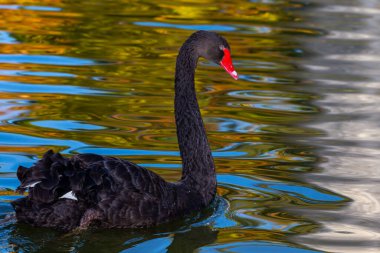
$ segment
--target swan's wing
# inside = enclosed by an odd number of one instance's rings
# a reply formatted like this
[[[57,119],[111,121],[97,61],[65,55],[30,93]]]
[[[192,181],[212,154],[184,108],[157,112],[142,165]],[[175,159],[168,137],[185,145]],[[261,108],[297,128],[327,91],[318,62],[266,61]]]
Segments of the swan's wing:
[[[96,188],[98,189],[99,194],[117,194],[122,191],[126,191],[144,194],[148,194],[155,197],[162,197],[169,185],[165,180],[155,173],[129,161],[112,157],[105,157],[92,154],[80,154],[73,157],[71,160],[75,167],[81,168],[74,176],[70,178],[72,189],[75,194],[79,194],[80,192]]]
[[[18,178],[21,183],[17,190],[21,192],[28,190],[29,195],[12,202],[18,220],[37,226],[58,228],[64,230],[69,230],[81,224],[87,210],[95,208],[105,215],[104,220],[110,222],[107,226],[133,227],[138,226],[149,226],[165,219],[170,209],[167,204],[174,202],[171,198],[173,191],[172,184],[168,183],[156,174],[129,161],[111,157],[105,157],[93,154],[82,154],[76,155],[71,158],[64,158],[59,154],[48,151],[35,165],[28,169],[20,166],[17,173]],[[65,220],[69,223],[65,226]]]
[[[174,217],[176,214],[174,206],[174,189],[172,184],[166,182],[157,174],[126,160],[110,157],[95,158],[90,154],[81,154],[72,158],[75,164],[79,162],[82,172],[80,177],[71,180],[72,189],[79,202],[84,201],[94,204],[101,212],[103,216],[102,222],[105,222],[107,227],[149,227],[168,220],[169,217]]]
[[[146,169],[128,161],[112,157],[106,157],[94,154],[82,154],[76,155],[69,159],[63,157],[58,153],[54,153],[50,150],[44,154],[42,159],[29,169],[20,166],[17,173],[18,178],[22,184],[17,189],[20,193],[29,189],[29,199],[44,203],[50,203],[58,200],[62,197],[71,195],[71,199],[78,198],[78,200],[92,203],[96,203],[109,196],[125,191],[148,195],[159,198],[163,197],[168,189],[169,184],[158,175]]]

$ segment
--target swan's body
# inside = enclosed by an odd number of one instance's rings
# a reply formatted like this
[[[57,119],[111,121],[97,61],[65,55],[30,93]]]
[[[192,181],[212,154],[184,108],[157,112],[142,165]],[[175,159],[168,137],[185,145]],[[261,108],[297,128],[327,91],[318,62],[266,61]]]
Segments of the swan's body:
[[[237,80],[237,75],[232,66],[228,43],[220,36],[212,32],[198,31],[189,37],[181,48],[177,58],[175,82],[175,113],[179,146],[183,165],[183,174],[181,180],[175,183],[168,183],[158,175],[129,161],[111,157],[106,157],[93,154],[81,154],[68,158],[62,157],[59,153],[47,152],[42,159],[29,169],[20,166],[17,175],[21,183],[18,190],[22,192],[29,188],[29,195],[12,202],[18,221],[37,226],[54,228],[67,231],[77,228],[85,228],[91,225],[108,228],[115,227],[122,228],[151,227],[172,220],[192,211],[199,210],[207,206],[213,199],[216,193],[216,177],[213,160],[196,98],[194,83],[195,68],[199,57],[202,56],[220,64]]]

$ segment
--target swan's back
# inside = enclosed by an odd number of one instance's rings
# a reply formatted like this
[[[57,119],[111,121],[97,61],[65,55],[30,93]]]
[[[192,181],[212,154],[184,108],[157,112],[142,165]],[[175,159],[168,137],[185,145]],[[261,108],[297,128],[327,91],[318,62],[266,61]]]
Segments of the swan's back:
[[[144,168],[125,160],[111,157],[105,157],[93,154],[82,154],[76,155],[71,158],[64,158],[60,154],[49,151],[34,166],[29,169],[20,166],[18,170],[17,175],[21,183],[18,189],[19,193],[29,188],[29,196],[11,202],[16,211],[16,216],[19,221],[37,226],[58,228],[64,230],[70,230],[77,227],[93,224],[103,227],[144,227],[153,226],[163,222],[175,214],[177,210],[173,209],[175,186],[166,182],[158,175]]]

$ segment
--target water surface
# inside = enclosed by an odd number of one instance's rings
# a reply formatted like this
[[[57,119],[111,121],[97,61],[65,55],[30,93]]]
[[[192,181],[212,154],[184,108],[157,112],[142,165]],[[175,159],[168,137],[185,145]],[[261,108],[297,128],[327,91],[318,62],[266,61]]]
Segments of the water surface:
[[[268,252],[289,253],[352,252],[380,252],[380,246],[380,178],[379,174],[380,136],[378,129],[380,101],[378,65],[380,61],[379,28],[380,6],[376,0],[248,1],[48,1],[5,1],[0,6],[0,219],[12,212],[9,201],[21,197],[14,192],[18,184],[16,172],[18,165],[31,166],[48,148],[69,155],[88,152],[125,158],[149,168],[170,181],[179,180],[181,173],[181,163],[178,150],[173,111],[173,90],[175,57],[179,47],[192,32],[200,29],[216,31],[227,38],[232,48],[232,54],[240,79],[235,81],[219,67],[203,60],[199,63],[196,75],[196,87],[199,101],[216,164],[218,184],[218,197],[208,209],[175,222],[152,229],[132,230],[97,230],[70,235],[10,222],[0,224],[0,252]]]

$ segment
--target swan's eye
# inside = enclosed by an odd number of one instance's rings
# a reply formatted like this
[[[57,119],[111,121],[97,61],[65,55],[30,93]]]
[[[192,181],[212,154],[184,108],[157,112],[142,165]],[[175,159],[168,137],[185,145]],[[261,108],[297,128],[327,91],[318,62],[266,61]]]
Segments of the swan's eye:
[[[220,45],[219,48],[222,52],[223,51],[225,47],[222,45]]]

